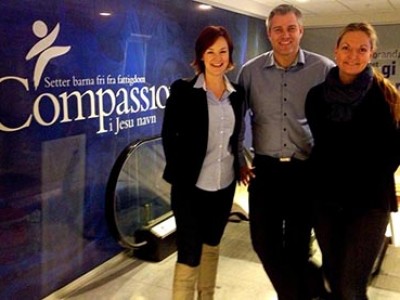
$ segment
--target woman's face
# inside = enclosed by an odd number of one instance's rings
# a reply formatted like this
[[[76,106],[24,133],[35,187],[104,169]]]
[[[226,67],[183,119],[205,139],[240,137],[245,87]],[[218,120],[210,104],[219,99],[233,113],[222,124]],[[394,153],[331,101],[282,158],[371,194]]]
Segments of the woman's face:
[[[219,37],[203,54],[203,59],[205,67],[205,73],[211,75],[216,76],[220,76],[224,74],[227,69],[229,65],[229,49],[227,41],[223,37]]]
[[[344,34],[339,44],[335,50],[335,56],[337,65],[339,69],[339,77],[341,81],[345,84],[351,83],[365,68],[370,62],[373,54],[373,50],[372,48],[371,41],[367,34],[361,31],[352,31]]]

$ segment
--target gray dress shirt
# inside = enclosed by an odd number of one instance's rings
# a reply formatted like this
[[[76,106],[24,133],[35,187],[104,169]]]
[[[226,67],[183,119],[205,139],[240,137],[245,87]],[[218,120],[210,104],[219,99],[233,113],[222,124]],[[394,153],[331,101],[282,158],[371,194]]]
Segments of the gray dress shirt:
[[[297,59],[293,65],[286,69],[280,67],[274,62],[273,51],[266,52],[254,58],[246,63],[239,72],[238,83],[244,87],[247,105],[250,110],[252,129],[253,147],[256,154],[272,156],[278,158],[288,157],[303,160],[308,158],[313,142],[310,130],[305,116],[304,107],[306,97],[309,89],[325,80],[328,71],[335,65],[330,59],[308,51],[300,50]],[[244,135],[244,128],[241,133]]]

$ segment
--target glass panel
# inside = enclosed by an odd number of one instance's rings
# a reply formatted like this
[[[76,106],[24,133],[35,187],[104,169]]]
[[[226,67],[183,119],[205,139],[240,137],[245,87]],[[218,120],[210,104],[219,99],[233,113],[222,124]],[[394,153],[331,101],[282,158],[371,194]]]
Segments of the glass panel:
[[[116,226],[123,244],[133,247],[135,243],[134,236],[136,230],[153,222],[158,218],[170,212],[170,186],[162,179],[162,175],[165,164],[165,160],[160,137],[152,140],[140,143],[128,154],[127,158],[122,167],[118,177],[115,192],[115,218]]]

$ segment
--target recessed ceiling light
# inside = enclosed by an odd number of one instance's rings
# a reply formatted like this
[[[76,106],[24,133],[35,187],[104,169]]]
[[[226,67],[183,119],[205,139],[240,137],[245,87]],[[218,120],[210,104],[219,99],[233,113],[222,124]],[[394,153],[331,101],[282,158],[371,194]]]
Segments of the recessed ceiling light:
[[[104,16],[111,16],[111,13],[109,12],[100,12],[99,15]]]
[[[213,7],[211,5],[201,4],[199,5],[199,9],[204,10],[209,10]]]

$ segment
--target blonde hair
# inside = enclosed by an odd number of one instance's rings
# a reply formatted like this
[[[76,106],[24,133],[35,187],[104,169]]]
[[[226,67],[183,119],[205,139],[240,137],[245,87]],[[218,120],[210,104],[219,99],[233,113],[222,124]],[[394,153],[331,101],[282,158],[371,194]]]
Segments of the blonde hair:
[[[397,126],[400,126],[400,96],[399,92],[395,86],[386,78],[384,76],[380,71],[375,68],[373,68],[374,72],[374,77],[376,80],[378,85],[382,91],[387,102],[388,102],[394,120]]]
[[[396,87],[386,78],[384,76],[380,70],[373,68],[374,73],[374,77],[379,87],[383,93],[386,100],[390,107],[391,112],[393,119],[397,126],[400,126],[400,94]],[[365,33],[369,37],[372,51],[376,51],[378,38],[375,30],[371,24],[364,22],[358,23],[351,23],[346,26],[342,31],[337,40],[336,44],[338,47],[344,35],[349,32],[360,31]]]

